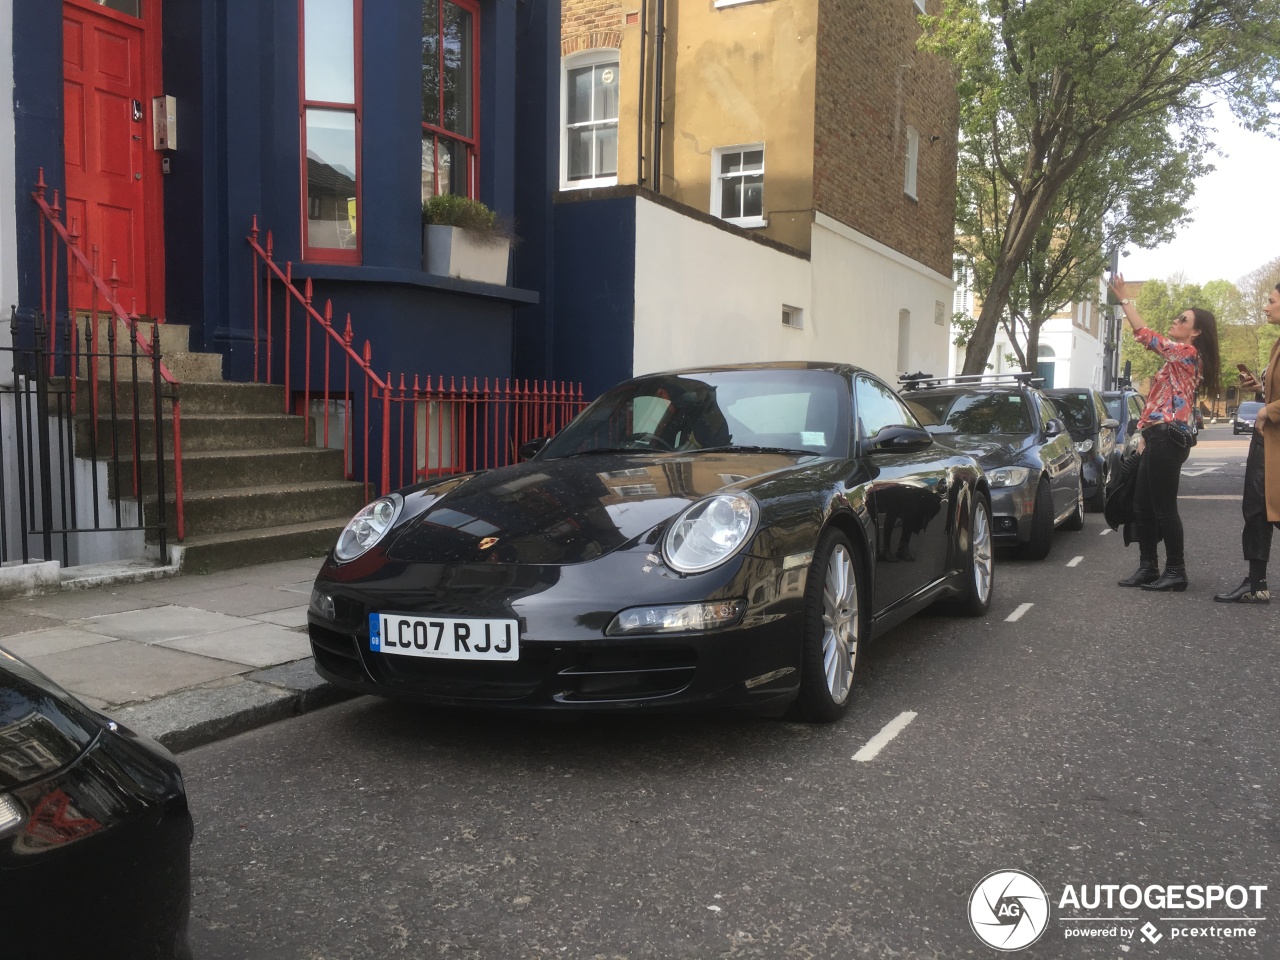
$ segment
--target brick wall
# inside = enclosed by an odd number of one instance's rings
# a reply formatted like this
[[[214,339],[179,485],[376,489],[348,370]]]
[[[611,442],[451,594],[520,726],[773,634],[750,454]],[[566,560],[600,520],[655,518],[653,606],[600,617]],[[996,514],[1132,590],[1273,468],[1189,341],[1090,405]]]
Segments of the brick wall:
[[[821,0],[818,15],[814,187],[816,209],[946,275],[951,276],[956,188],[956,141],[958,102],[949,65],[915,49],[920,32],[913,0]],[[903,193],[908,124],[920,133],[917,200]],[[942,0],[928,0],[929,13],[936,12]]]
[[[610,48],[620,48],[624,15],[624,3],[619,0],[562,0],[561,27],[561,55],[566,56],[579,51],[603,47]]]

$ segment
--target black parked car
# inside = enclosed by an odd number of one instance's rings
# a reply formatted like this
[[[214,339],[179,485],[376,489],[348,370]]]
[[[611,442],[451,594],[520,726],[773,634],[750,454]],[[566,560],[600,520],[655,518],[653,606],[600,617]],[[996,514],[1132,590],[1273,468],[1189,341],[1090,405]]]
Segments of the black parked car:
[[[639,377],[607,391],[554,438],[525,444],[527,462],[491,471],[435,480],[397,491],[370,504],[347,526],[316,579],[308,626],[318,672],[351,690],[438,704],[579,711],[735,707],[825,721],[836,719],[849,704],[860,645],[935,601],[950,600],[962,612],[978,616],[988,609],[994,577],[987,481],[972,457],[934,442],[891,388],[864,370],[837,364],[785,363],[697,369]]]
[[[177,762],[164,748],[91,710],[24,662],[0,648],[0,901],[4,918],[0,952],[4,957],[115,958],[122,960],[186,960],[190,886],[189,850],[194,830]]]
[[[1106,406],[1109,416],[1118,422],[1115,445],[1110,466],[1113,473],[1124,454],[1136,451],[1139,438],[1137,427],[1145,404],[1145,397],[1130,386],[1123,386],[1117,390],[1101,391],[1101,395]]]
[[[1232,424],[1234,436],[1243,432],[1248,433],[1253,433],[1259,412],[1264,403],[1250,400],[1241,402],[1235,412]]]
[[[1046,391],[1067,425],[1081,459],[1083,487],[1087,508],[1100,513],[1105,503],[1107,482],[1110,476],[1116,445],[1116,434],[1119,427],[1119,421],[1110,415],[1099,391],[1089,388],[1054,388]]]
[[[996,543],[1018,546],[1026,559],[1043,559],[1050,551],[1053,532],[1058,525],[1075,531],[1084,527],[1084,505],[1080,461],[1071,436],[1052,401],[1030,381],[1030,374],[981,379],[966,377],[940,379],[918,374],[904,379],[904,399],[932,434],[977,457],[991,484]]]

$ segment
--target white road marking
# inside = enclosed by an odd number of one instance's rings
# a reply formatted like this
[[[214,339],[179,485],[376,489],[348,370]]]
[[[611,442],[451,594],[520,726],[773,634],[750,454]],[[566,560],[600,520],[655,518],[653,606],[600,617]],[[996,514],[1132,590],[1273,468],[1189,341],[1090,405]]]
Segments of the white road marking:
[[[1068,567],[1074,567],[1084,560],[1084,556],[1076,556],[1065,565]]]
[[[1228,465],[1224,463],[1198,462],[1194,468],[1188,469],[1185,465],[1181,471],[1181,476],[1195,477],[1217,472]]]
[[[1034,603],[1027,602],[1022,604],[1012,613],[1006,618],[1006,622],[1015,622],[1021,619],[1023,615],[1033,607]]]
[[[908,711],[901,714],[887,725],[852,757],[853,761],[866,762],[875,758],[887,744],[891,741],[911,722],[916,718],[917,713]]]
[[[1113,532],[1111,528],[1104,528],[1100,533],[1101,536],[1106,536]]]

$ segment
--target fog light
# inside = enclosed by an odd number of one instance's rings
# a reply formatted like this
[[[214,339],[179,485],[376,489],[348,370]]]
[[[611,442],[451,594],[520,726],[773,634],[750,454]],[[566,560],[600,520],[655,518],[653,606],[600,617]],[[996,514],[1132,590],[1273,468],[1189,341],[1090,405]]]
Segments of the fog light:
[[[670,633],[703,631],[733,624],[740,619],[745,608],[745,600],[681,605],[630,608],[617,614],[606,631],[606,635]]]
[[[25,818],[25,812],[15,799],[7,795],[0,795],[0,836],[7,834],[22,824]]]
[[[310,611],[327,620],[332,621],[336,619],[334,601],[332,596],[322,593],[317,588],[312,589],[309,605]]]

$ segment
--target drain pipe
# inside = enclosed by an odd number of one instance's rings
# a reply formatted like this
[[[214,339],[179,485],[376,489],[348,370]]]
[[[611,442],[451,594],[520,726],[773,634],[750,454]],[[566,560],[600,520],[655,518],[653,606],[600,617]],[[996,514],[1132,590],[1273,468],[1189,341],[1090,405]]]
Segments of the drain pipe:
[[[665,42],[665,0],[656,0],[656,9],[654,43],[655,71],[654,84],[655,93],[653,106],[654,114],[653,154],[651,165],[653,172],[653,180],[652,189],[661,195],[662,159],[663,92],[663,66]]]
[[[646,43],[648,32],[648,0],[641,0],[640,13],[640,42],[638,63],[639,95],[637,107],[637,184],[643,186],[645,181],[644,172],[644,112],[643,108],[646,87],[645,72]]]

